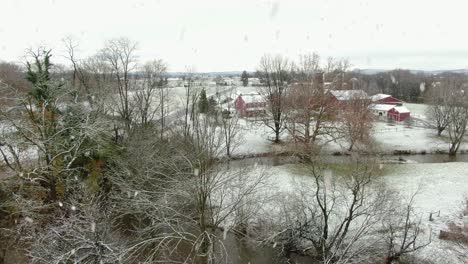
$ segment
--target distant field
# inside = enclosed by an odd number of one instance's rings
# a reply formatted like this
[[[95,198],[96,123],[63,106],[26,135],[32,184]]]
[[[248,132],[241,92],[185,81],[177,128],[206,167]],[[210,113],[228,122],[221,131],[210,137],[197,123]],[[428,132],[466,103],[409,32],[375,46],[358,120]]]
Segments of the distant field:
[[[411,114],[411,116],[417,118],[426,119],[426,111],[428,107],[428,105],[426,104],[425,104],[405,103],[404,105],[410,110]]]

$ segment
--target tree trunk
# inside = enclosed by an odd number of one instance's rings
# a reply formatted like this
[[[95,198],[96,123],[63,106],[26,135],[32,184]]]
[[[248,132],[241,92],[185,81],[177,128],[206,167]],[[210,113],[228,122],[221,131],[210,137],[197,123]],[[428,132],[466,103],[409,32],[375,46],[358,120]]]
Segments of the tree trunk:
[[[449,150],[449,156],[456,156],[457,152],[456,144],[452,144]]]
[[[275,129],[275,138],[274,142],[277,143],[281,142],[280,141],[279,134],[280,136],[279,130],[277,129]]]
[[[348,149],[348,151],[352,151],[353,147],[355,142],[353,141],[351,141],[351,143]]]
[[[445,129],[440,127],[436,130],[438,130],[437,135],[440,136],[441,136],[441,134],[444,130]]]
[[[397,262],[398,262],[400,257],[397,255],[393,255],[395,256],[387,256],[385,260],[385,264],[391,264]]]

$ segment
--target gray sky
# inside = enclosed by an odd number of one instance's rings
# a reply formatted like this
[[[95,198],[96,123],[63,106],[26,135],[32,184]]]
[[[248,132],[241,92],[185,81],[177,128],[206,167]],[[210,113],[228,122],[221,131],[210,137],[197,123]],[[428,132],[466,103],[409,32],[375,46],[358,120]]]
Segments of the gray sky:
[[[26,48],[41,45],[53,48],[56,61],[65,62],[60,56],[64,51],[61,40],[64,36],[72,35],[80,41],[80,57],[92,54],[102,47],[106,39],[124,36],[138,42],[138,55],[142,61],[160,57],[169,63],[170,71],[183,71],[186,65],[193,65],[197,71],[254,70],[263,53],[279,53],[294,58],[300,53],[317,51],[322,57],[332,56],[349,58],[354,67],[365,68],[376,68],[449,69],[468,68],[468,39],[466,18],[468,0],[395,0],[391,1],[377,0],[360,1],[356,0],[264,1],[256,0],[217,1],[191,0],[184,1],[174,0],[166,1],[138,0],[2,0],[0,11],[0,60],[21,61]]]

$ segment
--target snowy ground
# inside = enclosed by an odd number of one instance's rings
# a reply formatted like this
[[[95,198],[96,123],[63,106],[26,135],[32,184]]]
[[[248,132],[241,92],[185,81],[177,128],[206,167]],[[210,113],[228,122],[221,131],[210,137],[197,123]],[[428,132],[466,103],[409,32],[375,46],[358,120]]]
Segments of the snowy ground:
[[[380,148],[383,153],[393,153],[396,151],[409,152],[413,154],[428,153],[447,152],[449,148],[449,141],[445,133],[440,137],[436,136],[436,131],[432,129],[414,126],[409,127],[403,124],[390,125],[384,122],[375,122],[372,134],[374,141]],[[274,136],[272,130],[258,122],[254,126],[253,122],[242,119],[241,124],[243,128],[244,135],[244,139],[234,153],[236,155],[256,154],[263,153],[270,151],[274,147],[270,139]],[[341,152],[346,151],[349,143],[344,140],[337,140],[339,141],[329,143],[325,146],[325,150],[332,152]],[[461,152],[468,152],[468,140],[466,137],[459,150]],[[282,138],[287,140],[288,136],[284,131]]]
[[[409,127],[401,124],[391,126],[385,123],[375,123],[373,135],[377,143],[380,144],[382,149],[386,152],[392,152],[396,150],[420,153],[424,151],[428,153],[431,153],[439,151],[447,152],[449,148],[449,141],[446,135],[444,133],[441,137],[437,137],[435,129],[426,128],[413,126]],[[465,138],[464,144],[461,144],[460,151],[468,149],[468,144]]]
[[[411,114],[411,116],[417,118],[422,119],[426,119],[428,105],[424,104],[406,103],[403,105],[405,106],[410,110]]]
[[[375,122],[372,134],[374,141],[380,148],[382,152],[391,154],[397,151],[413,153],[413,154],[428,153],[447,152],[450,146],[448,137],[444,132],[441,137],[437,137],[435,129],[420,126],[419,124],[409,126],[401,122],[394,124],[389,124],[385,122]],[[257,125],[253,125],[251,121],[242,119],[241,124],[243,128],[244,135],[244,139],[234,153],[235,155],[258,154],[267,152],[273,150],[273,145],[271,141],[273,134],[271,129],[256,122]],[[405,104],[411,111],[413,117],[424,120],[426,119],[426,110],[428,106],[424,104]],[[328,143],[324,148],[330,152],[341,152],[346,151],[349,143],[344,140]],[[460,148],[459,152],[468,152],[468,140],[466,137]],[[236,90],[243,92],[255,91],[255,87],[241,87]],[[283,132],[282,136],[283,140],[288,138],[287,132]]]

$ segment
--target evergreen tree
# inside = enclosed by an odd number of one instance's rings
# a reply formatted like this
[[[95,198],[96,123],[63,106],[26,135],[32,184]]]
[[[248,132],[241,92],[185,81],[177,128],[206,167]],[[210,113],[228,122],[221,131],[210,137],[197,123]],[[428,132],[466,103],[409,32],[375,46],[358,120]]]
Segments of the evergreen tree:
[[[213,98],[215,97],[210,97],[208,101],[208,110],[211,114],[215,114],[216,112],[216,107],[217,103],[215,99]]]
[[[203,89],[200,94],[200,98],[198,104],[199,112],[202,113],[206,113],[208,112],[209,104],[206,94],[206,93],[205,89]]]
[[[248,73],[244,70],[241,76],[241,80],[242,82],[244,87],[246,87],[248,85],[248,81],[249,77]]]
[[[33,63],[27,62],[27,67],[26,78],[32,85],[32,89],[29,94],[30,94],[40,106],[45,105],[49,108],[49,100],[53,99],[51,94],[50,84],[50,80],[49,71],[53,65],[49,62],[52,55],[50,50],[47,51],[45,50],[40,52],[34,57],[35,61]]]

